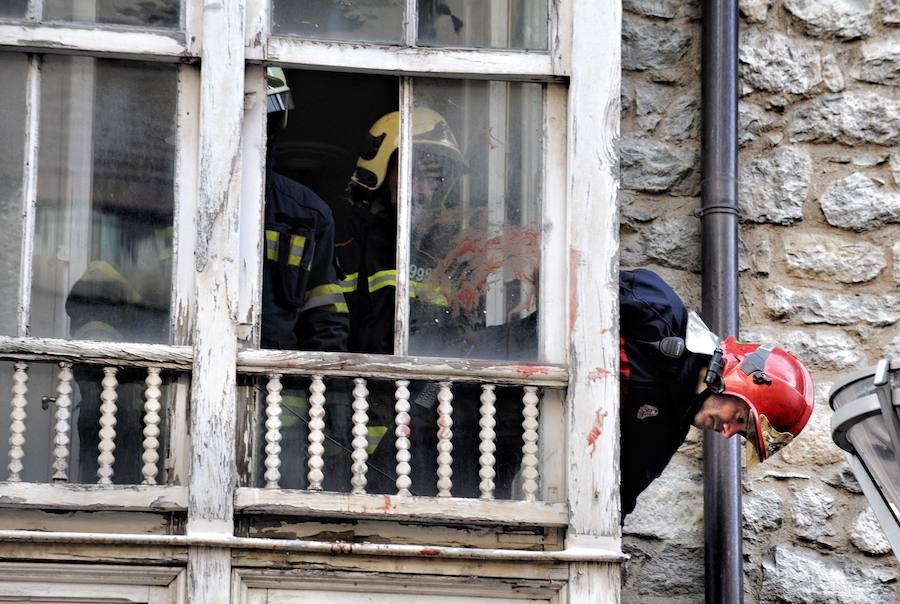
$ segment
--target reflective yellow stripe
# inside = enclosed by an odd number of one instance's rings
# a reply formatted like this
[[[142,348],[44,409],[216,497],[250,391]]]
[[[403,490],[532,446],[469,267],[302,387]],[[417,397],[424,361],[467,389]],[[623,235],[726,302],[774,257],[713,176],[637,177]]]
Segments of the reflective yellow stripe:
[[[351,293],[356,291],[358,282],[358,272],[346,275],[345,279],[339,282],[339,285],[343,293]]]
[[[117,330],[107,323],[95,320],[85,324],[73,333],[73,338],[78,339],[100,341],[122,341],[122,336]]]
[[[109,281],[120,285],[126,290],[126,294],[129,302],[139,302],[141,298],[140,294],[133,289],[127,280],[122,274],[106,261],[96,260],[91,262],[79,281],[90,282],[98,282]]]
[[[277,261],[278,257],[278,247],[279,233],[271,230],[265,230],[266,260]]]
[[[437,285],[433,285],[429,283],[417,281],[410,281],[410,298],[420,298],[430,303],[438,306],[449,307],[450,305],[448,298],[440,289]]]
[[[340,313],[344,313],[348,312],[342,289],[340,285],[336,284],[323,284],[313,288],[306,294],[306,302],[301,310],[304,311],[316,308],[325,307],[330,305],[335,312]]]
[[[155,235],[157,242],[157,246],[159,250],[159,260],[168,260],[172,255],[174,232],[174,228],[170,226],[165,228],[156,230]]]
[[[293,266],[300,266],[306,242],[306,237],[299,235],[292,235],[290,238],[290,251],[288,259],[288,265]]]
[[[368,288],[369,292],[374,292],[386,287],[396,287],[397,281],[397,274],[396,269],[389,269],[387,270],[379,271],[368,277]]]
[[[388,431],[387,426],[377,426],[371,425],[367,427],[367,454],[372,455],[375,451],[380,441]]]
[[[297,425],[301,425],[302,419],[308,415],[309,408],[308,399],[302,396],[286,394],[282,396],[282,403],[283,412],[280,418],[283,428],[292,428]]]

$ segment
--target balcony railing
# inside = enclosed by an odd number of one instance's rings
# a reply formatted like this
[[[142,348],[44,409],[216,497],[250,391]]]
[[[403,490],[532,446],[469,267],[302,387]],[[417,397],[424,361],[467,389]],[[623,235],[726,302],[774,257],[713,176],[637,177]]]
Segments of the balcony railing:
[[[259,383],[259,430],[248,421],[248,441],[259,435],[251,452],[252,480],[235,491],[235,512],[246,514],[270,513],[328,517],[364,517],[412,520],[505,523],[564,526],[568,510],[563,501],[564,402],[568,376],[564,366],[329,353],[247,350],[237,353],[237,371],[246,381]],[[6,483],[0,484],[0,499],[8,507],[185,510],[189,449],[186,412],[192,356],[190,347],[11,338],[0,338],[0,358],[12,367],[9,433],[9,470]],[[91,375],[98,398],[96,434],[80,425],[79,438],[96,437],[96,477],[76,474],[77,484],[72,484],[73,388],[77,382],[83,396]],[[45,458],[51,460],[52,472],[45,484],[24,483],[29,418],[38,403],[49,401],[53,406],[52,432]],[[49,397],[29,388],[29,369],[54,364],[54,394]],[[288,455],[281,446],[288,431],[282,418],[286,410],[299,417],[290,436],[296,440],[298,426],[305,445]],[[284,488],[284,461],[302,467],[301,488]],[[301,410],[285,405],[285,384],[294,390],[301,379],[305,390]],[[115,471],[125,460],[133,466],[140,456],[140,475],[126,486]],[[373,445],[374,411],[378,418],[378,443]],[[140,418],[132,412],[139,397]],[[165,449],[171,457],[162,465]]]

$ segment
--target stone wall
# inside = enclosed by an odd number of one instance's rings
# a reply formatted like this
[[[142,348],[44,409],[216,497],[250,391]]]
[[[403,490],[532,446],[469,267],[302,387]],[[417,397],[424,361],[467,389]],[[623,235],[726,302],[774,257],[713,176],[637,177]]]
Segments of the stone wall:
[[[805,432],[777,458],[743,473],[743,503],[745,594],[746,602],[865,603],[900,601],[899,566],[842,455],[831,440],[827,395],[833,382],[888,355],[900,358],[900,0],[745,0],[741,2],[740,99],[741,304],[741,334],[748,339],[780,344],[803,359],[813,371],[818,393],[816,410]],[[692,307],[699,308],[700,224],[693,211],[699,207],[700,0],[624,0],[621,165],[621,266],[646,266],[661,272]],[[703,601],[702,435],[695,429],[664,474],[642,497],[624,525],[624,547],[632,557],[625,567],[623,602],[694,602]]]

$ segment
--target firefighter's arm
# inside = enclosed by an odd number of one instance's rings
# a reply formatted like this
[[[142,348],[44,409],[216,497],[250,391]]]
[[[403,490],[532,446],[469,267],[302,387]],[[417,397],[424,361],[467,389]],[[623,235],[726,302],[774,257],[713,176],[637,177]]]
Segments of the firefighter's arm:
[[[334,223],[330,215],[317,223],[316,246],[311,268],[305,303],[301,310],[295,330],[298,340],[298,349],[320,351],[347,351],[349,328],[349,317],[347,305],[340,286],[334,259],[335,242]]]

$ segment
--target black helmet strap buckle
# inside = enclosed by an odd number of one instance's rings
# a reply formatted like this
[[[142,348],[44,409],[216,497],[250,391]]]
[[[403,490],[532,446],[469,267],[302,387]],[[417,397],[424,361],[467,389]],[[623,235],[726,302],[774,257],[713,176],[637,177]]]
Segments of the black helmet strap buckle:
[[[725,391],[725,385],[723,377],[725,366],[725,362],[722,348],[718,347],[713,354],[707,367],[707,372],[704,378],[704,382],[708,387],[708,389],[711,393],[720,394]]]

